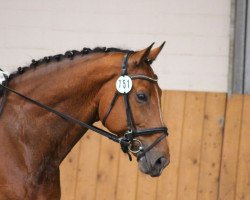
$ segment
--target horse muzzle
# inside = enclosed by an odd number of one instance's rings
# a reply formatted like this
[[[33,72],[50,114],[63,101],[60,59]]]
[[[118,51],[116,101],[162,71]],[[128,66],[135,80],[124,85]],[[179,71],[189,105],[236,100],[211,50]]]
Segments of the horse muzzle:
[[[154,151],[151,151],[149,152],[143,156],[138,160],[139,168],[141,171],[142,172],[151,176],[152,177],[156,177],[160,176],[163,170],[169,165],[170,161],[169,157],[168,157],[162,153],[158,153]]]

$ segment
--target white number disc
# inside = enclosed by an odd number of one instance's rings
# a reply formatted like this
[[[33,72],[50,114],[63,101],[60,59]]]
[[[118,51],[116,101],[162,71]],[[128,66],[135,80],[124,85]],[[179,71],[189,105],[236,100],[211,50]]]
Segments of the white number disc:
[[[116,84],[116,88],[119,93],[129,93],[129,92],[132,88],[132,81],[130,77],[125,75],[126,76],[121,76],[117,79]]]
[[[1,83],[6,79],[4,75],[6,75],[8,78],[9,74],[10,73],[3,71],[0,70],[0,83]]]

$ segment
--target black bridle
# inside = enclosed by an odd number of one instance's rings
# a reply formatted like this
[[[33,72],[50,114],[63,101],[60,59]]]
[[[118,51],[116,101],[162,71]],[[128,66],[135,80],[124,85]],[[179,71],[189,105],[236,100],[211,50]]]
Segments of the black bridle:
[[[44,109],[72,123],[91,130],[104,136],[120,144],[123,152],[128,154],[130,160],[132,160],[132,156],[128,153],[133,153],[137,155],[137,160],[139,160],[149,151],[168,135],[168,131],[166,127],[160,127],[140,130],[136,130],[136,127],[134,126],[132,112],[129,103],[128,93],[121,94],[117,90],[111,104],[102,121],[103,125],[105,125],[107,119],[119,95],[123,95],[126,110],[127,122],[127,130],[124,134],[123,137],[119,137],[112,133],[108,132],[93,125],[90,125],[86,123],[74,118],[67,114],[56,110],[42,103],[24,95],[12,89],[7,86],[8,79],[6,78],[5,84],[0,84],[0,86],[4,88],[4,96],[0,106],[2,109],[7,97],[6,92],[7,91],[14,93],[19,96]],[[151,135],[158,133],[162,133],[153,143],[144,149],[140,140],[136,139],[137,137],[142,136]],[[128,75],[132,80],[137,79],[141,79],[149,81],[153,83],[157,83],[157,79],[152,78],[145,75]],[[121,76],[127,75],[127,65],[129,57],[132,54],[129,51],[125,56],[122,65],[122,69]],[[137,150],[132,149],[134,144],[137,144]]]
[[[137,160],[138,160],[142,157],[150,150],[155,146],[163,139],[168,135],[168,131],[166,127],[161,127],[139,130],[138,131],[134,125],[132,112],[130,107],[128,93],[119,93],[117,90],[111,102],[110,106],[107,111],[103,118],[102,122],[104,126],[105,126],[107,118],[111,112],[112,108],[114,107],[115,103],[119,96],[119,95],[123,95],[125,106],[127,122],[127,130],[122,138],[120,138],[121,149],[122,149],[124,153],[127,153],[131,152],[137,154]],[[125,56],[122,65],[121,76],[127,76],[127,75],[133,80],[138,79],[142,79],[150,82],[154,84],[157,83],[158,80],[155,78],[140,74],[132,75],[128,75],[127,70],[127,66],[129,57],[131,54],[131,52],[128,52]],[[156,133],[162,133],[152,144],[144,149],[140,140],[136,139],[137,137],[155,134]],[[132,150],[132,146],[135,142],[138,146],[136,150]],[[131,160],[131,157],[128,153],[130,160]]]

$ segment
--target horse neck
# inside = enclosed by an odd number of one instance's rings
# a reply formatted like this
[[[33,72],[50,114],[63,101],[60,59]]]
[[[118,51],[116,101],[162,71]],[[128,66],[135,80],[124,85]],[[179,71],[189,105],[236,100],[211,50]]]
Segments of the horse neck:
[[[29,71],[25,73],[21,76],[16,78],[10,83],[10,87],[14,88],[24,94],[54,108],[59,111],[61,111],[90,124],[98,119],[98,109],[99,97],[98,92],[104,84],[114,76],[115,70],[109,69],[110,65],[105,66],[104,55],[95,55],[86,57],[78,58],[71,60],[67,60],[46,66],[37,67],[33,72]],[[15,113],[19,112],[18,117],[15,121],[16,129],[11,130],[18,134],[21,133],[26,137],[17,136],[18,139],[32,151],[36,151],[37,160],[44,159],[44,154],[48,156],[50,161],[57,165],[60,163],[81,137],[87,130],[66,121],[14,95],[10,93],[8,104],[11,108],[14,118]],[[10,120],[12,124],[14,122]]]

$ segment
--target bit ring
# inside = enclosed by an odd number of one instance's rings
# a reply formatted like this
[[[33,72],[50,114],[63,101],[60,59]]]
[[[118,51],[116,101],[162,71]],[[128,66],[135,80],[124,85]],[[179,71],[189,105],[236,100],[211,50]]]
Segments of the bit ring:
[[[142,152],[143,147],[142,149],[142,144],[140,140],[136,139],[132,139],[134,140],[131,142],[130,143],[128,147],[128,149],[131,153],[135,153],[135,154],[140,152],[141,150]],[[139,144],[139,146],[137,150],[132,150],[132,143],[134,142],[135,142]]]

